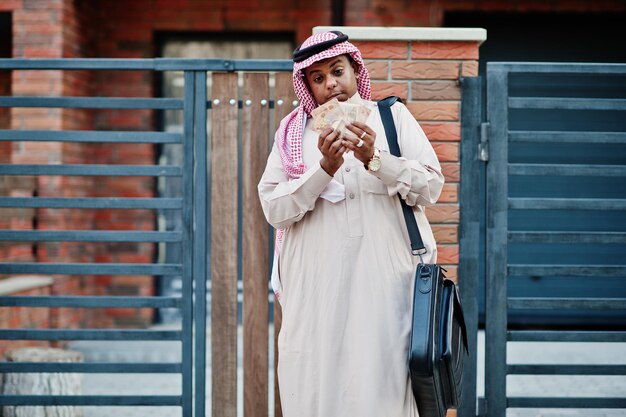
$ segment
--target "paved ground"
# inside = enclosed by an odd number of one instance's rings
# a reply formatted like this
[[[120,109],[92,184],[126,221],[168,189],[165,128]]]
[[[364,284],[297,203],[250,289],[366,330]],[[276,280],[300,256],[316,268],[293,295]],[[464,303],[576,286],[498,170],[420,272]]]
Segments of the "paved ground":
[[[509,364],[535,363],[540,364],[626,364],[626,343],[509,343],[507,355]],[[507,382],[507,396],[626,397],[626,376],[597,377],[593,376],[509,376]],[[75,342],[70,348],[84,352],[86,361],[109,362],[180,362],[180,342],[113,342]],[[181,377],[177,375],[133,374],[99,374],[84,376],[84,395],[181,395]],[[179,407],[85,407],[85,417],[177,417],[182,415]],[[548,410],[526,409],[508,409],[506,417],[621,417],[626,416],[626,410],[572,410],[564,409]],[[478,395],[484,395],[484,387],[482,383],[484,362],[479,360]],[[484,333],[479,335],[478,355],[480,359],[484,350]],[[210,404],[210,381],[208,381],[206,404]],[[239,386],[239,402],[244,398]],[[243,372],[239,369],[239,378],[241,382]],[[270,385],[274,379],[270,375]]]
[[[626,343],[567,343],[509,342],[507,346],[507,364],[626,364]],[[507,376],[507,396],[512,397],[528,396],[547,397],[626,397],[626,376]],[[583,417],[626,417],[626,409],[583,410],[563,409],[507,409],[507,417]],[[478,339],[478,396],[484,396],[484,332],[480,332]]]

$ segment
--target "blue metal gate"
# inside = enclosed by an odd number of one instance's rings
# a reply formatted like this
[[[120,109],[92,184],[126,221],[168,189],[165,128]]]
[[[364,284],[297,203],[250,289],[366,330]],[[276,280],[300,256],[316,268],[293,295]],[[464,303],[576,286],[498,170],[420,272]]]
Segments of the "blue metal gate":
[[[130,406],[178,406],[185,417],[205,415],[207,280],[210,276],[208,248],[210,231],[209,200],[211,170],[208,165],[207,111],[217,102],[208,101],[206,87],[207,71],[225,72],[242,71],[291,71],[292,61],[236,60],[113,59],[9,60],[0,59],[0,70],[184,71],[184,98],[33,97],[0,97],[0,107],[176,110],[181,111],[184,122],[183,133],[139,131],[0,130],[0,141],[29,141],[122,144],[134,143],[169,144],[182,147],[184,157],[180,165],[52,165],[0,164],[0,175],[61,176],[177,177],[182,179],[182,195],[157,198],[90,197],[0,197],[0,208],[54,208],[124,210],[171,210],[180,217],[181,231],[49,230],[0,230],[0,242],[164,242],[180,244],[180,259],[173,263],[32,263],[0,262],[0,274],[123,275],[161,276],[181,275],[183,284],[181,297],[150,296],[44,296],[32,297],[0,296],[0,307],[138,308],[178,308],[182,316],[181,328],[173,330],[71,329],[0,329],[0,340],[35,340],[58,341],[72,340],[147,341],[175,341],[180,343],[182,361],[163,363],[17,363],[0,362],[0,373],[52,372],[129,374],[134,373],[177,374],[181,379],[181,395],[91,395],[69,396],[0,395],[0,406],[21,405]],[[237,110],[250,105],[250,100],[237,100],[236,82],[233,97],[228,106]],[[257,299],[267,300],[267,278],[259,268],[261,291]],[[233,380],[215,381],[235,386],[230,392],[236,392],[236,374],[232,374]],[[274,108],[274,100],[263,99],[259,106]],[[268,149],[259,149],[258,158],[265,159]],[[261,317],[251,330],[267,324]],[[258,229],[269,235],[268,226],[264,222]],[[267,409],[255,411],[260,416],[267,415]],[[234,415],[231,408],[222,415]],[[229,361],[236,353],[227,353]],[[232,397],[224,400],[232,404]]]
[[[508,408],[626,408],[626,398],[596,397],[507,397],[507,375],[626,375],[626,365],[512,364],[507,362],[507,342],[625,342],[626,333],[620,325],[607,328],[585,320],[598,313],[609,323],[614,316],[620,324],[626,310],[626,222],[626,121],[626,65],[576,64],[543,64],[489,63],[487,68],[487,122],[482,124],[481,159],[487,160],[486,277],[485,408],[488,417],[504,417]],[[550,314],[558,309],[579,318],[580,327],[573,323],[546,328],[546,317],[538,327],[530,314]],[[519,292],[533,282],[547,282],[543,294]],[[509,315],[526,311],[525,321],[513,328],[508,322]]]

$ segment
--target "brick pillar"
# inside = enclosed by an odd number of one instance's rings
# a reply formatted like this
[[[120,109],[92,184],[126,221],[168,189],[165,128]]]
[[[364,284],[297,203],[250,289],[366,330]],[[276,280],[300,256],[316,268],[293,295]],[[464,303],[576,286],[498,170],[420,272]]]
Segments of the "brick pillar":
[[[0,40],[0,58],[10,58],[12,55],[11,47],[12,41],[12,36],[10,32],[10,25],[7,21],[11,17],[9,13],[0,10]],[[0,95],[11,95],[11,71],[0,71]],[[11,162],[12,146],[11,142],[2,141],[0,144],[0,163],[5,164]],[[0,176],[0,196],[5,196],[9,195],[12,188],[13,182],[8,176]],[[0,129],[6,129],[10,128],[10,113],[8,108],[0,108]],[[0,209],[0,229],[6,229],[10,228],[10,221],[11,217],[8,209]],[[10,242],[0,242],[0,259],[7,259],[12,246]]]
[[[13,45],[12,56],[16,58],[49,58],[62,56],[62,0],[51,0],[43,7],[41,2],[25,0],[14,4],[12,14]],[[62,90],[62,73],[58,71],[32,71],[14,70],[12,74],[12,95],[60,95]],[[61,109],[12,108],[10,114],[10,129],[61,129]],[[60,163],[61,145],[57,143],[39,142],[14,142],[12,148],[11,163],[35,164]],[[54,195],[51,191],[55,182],[48,178],[37,179],[30,177],[19,186],[14,185],[9,194],[15,196]],[[42,210],[18,210],[11,214],[11,227],[17,229],[31,229],[36,222],[35,218],[46,213]],[[29,243],[28,256],[8,257],[13,261],[30,261],[38,257],[38,247]],[[45,222],[38,221],[40,226],[44,226]]]
[[[486,39],[486,31],[481,29],[433,28],[315,27],[313,33],[338,29],[347,34],[352,42],[361,50],[372,79],[373,100],[377,100],[390,95],[400,96],[423,129],[431,142],[441,163],[446,182],[437,206],[426,208],[426,214],[431,224],[438,246],[438,263],[445,265],[450,278],[457,279],[459,248],[458,244],[460,163],[459,153],[460,137],[460,114],[461,94],[459,80],[460,76],[478,76],[478,51],[480,43]]]
[[[0,3],[0,11],[11,12],[13,33],[12,56],[18,58],[64,58],[97,56],[96,39],[102,35],[97,24],[101,9],[96,2],[77,2],[73,0],[16,0]],[[87,96],[98,95],[151,97],[152,79],[148,72],[32,71],[12,71],[13,95]],[[16,108],[11,110],[8,127],[14,129],[71,130],[124,130],[149,129],[152,125],[152,112],[145,110],[122,111],[112,110]],[[154,162],[154,147],[149,144],[126,145],[44,142],[15,142],[11,148],[10,161],[14,163],[55,164],[127,163],[150,164]],[[18,228],[17,220],[22,221],[24,227],[55,230],[96,229],[132,229],[153,230],[155,217],[151,211],[133,210],[99,210],[41,209],[7,213],[0,212],[0,219],[11,218],[11,228]],[[94,196],[150,197],[154,195],[154,182],[151,178],[67,177],[34,177],[10,188],[11,195],[63,197]],[[152,262],[155,246],[150,243],[127,244],[51,242],[34,244],[8,258],[0,246],[0,258],[4,260],[34,260],[45,262]],[[148,295],[153,293],[153,277],[56,276],[50,293],[68,295],[96,295],[119,294]],[[146,325],[152,322],[152,309],[83,309],[51,309],[51,327],[111,327],[117,325]],[[135,43],[133,31],[123,48]],[[152,33],[147,29],[141,36],[150,41]],[[128,56],[123,51],[115,56]],[[18,246],[11,246],[14,253]]]
[[[13,11],[13,56],[17,58],[49,58],[80,57],[87,46],[85,38],[89,32],[79,30],[88,15],[79,12],[73,0],[22,0]],[[89,86],[89,75],[83,72],[38,70],[34,71],[17,70],[12,73],[13,95],[86,96]],[[90,110],[43,108],[13,108],[11,112],[10,125],[11,129],[68,130],[93,128]],[[90,144],[51,142],[14,142],[10,161],[15,163],[46,164],[78,164],[91,163],[93,151],[89,151]],[[12,190],[12,194],[57,197],[86,196],[93,195],[94,183],[90,177],[78,177],[40,176],[30,182],[30,189]],[[35,227],[39,229],[61,230],[66,229],[92,229],[94,214],[88,210],[66,209],[39,209],[30,215],[29,223],[14,228]],[[30,250],[38,262],[94,262],[94,244],[65,242],[35,243]],[[50,294],[75,295],[92,293],[91,277],[71,276],[56,276]],[[78,327],[84,320],[78,309],[61,308],[50,310],[50,327],[67,328]]]

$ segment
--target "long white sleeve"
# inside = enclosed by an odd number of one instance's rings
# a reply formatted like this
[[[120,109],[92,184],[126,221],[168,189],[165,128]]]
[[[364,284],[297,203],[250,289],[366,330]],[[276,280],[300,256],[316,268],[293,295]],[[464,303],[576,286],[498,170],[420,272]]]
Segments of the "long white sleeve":
[[[258,185],[258,190],[263,210],[268,222],[276,228],[286,228],[303,218],[306,213],[314,208],[317,200],[324,189],[332,179],[321,167],[318,163],[311,165],[307,171],[299,178],[290,180],[283,171],[278,148],[274,145],[262,177]]]
[[[404,104],[398,103],[391,107],[398,136],[398,141],[402,156],[398,158],[385,151],[381,151],[381,167],[379,171],[373,174],[387,186],[389,195],[393,196],[399,193],[409,206],[419,205],[426,206],[433,205],[439,197],[444,183],[444,179],[438,159],[429,141],[421,128]]]

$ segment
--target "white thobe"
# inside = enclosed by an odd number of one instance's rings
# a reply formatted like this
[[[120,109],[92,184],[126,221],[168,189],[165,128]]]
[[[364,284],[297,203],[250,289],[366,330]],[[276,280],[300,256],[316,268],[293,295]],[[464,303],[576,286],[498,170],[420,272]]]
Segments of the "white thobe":
[[[423,208],[436,202],[444,181],[436,154],[421,128],[404,105],[398,102],[391,108],[396,126],[402,158],[390,154],[376,102],[362,101],[373,109],[367,123],[377,134],[375,146],[381,150],[381,169],[375,173],[369,172],[351,152],[345,154],[343,164],[332,178],[320,166],[321,153],[317,148],[318,134],[311,129],[311,119],[307,121],[302,140],[303,160],[308,169],[300,178],[290,180],[283,171],[278,149],[274,145],[258,188],[263,209],[269,223],[285,232],[278,268],[282,289],[282,323],[278,343],[279,353],[278,376],[284,417],[414,417],[418,415],[410,385],[407,356],[412,313],[411,308],[414,266],[420,260],[411,254],[407,230],[398,198],[398,194],[412,207],[427,251],[423,262],[436,262],[436,245]]]

